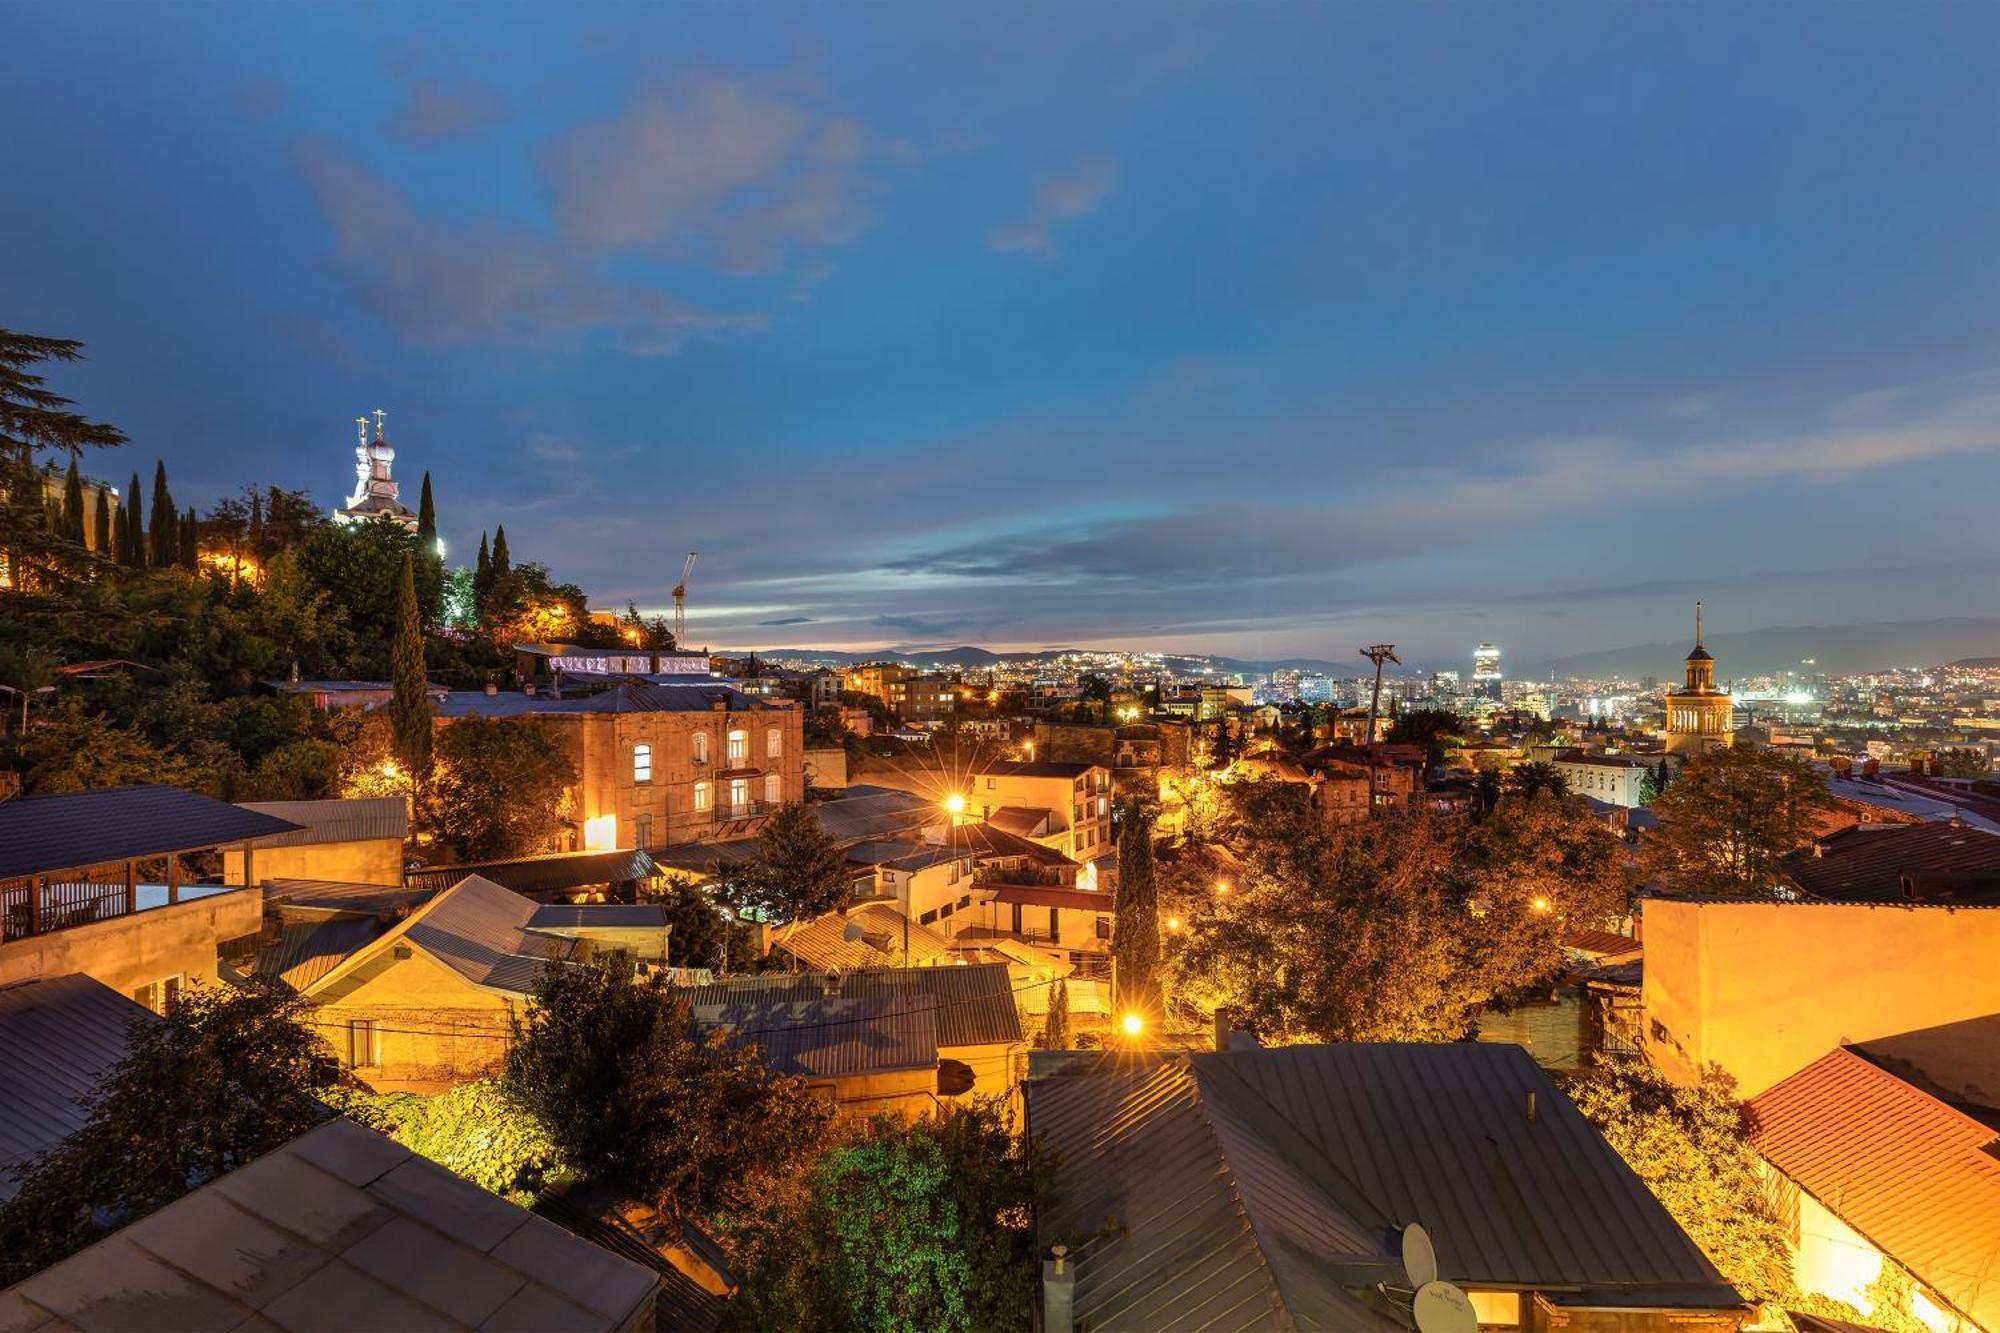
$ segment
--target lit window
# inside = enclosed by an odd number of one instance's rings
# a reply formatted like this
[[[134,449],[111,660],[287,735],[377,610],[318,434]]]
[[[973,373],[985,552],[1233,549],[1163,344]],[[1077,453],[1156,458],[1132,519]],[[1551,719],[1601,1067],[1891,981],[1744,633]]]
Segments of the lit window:
[[[694,809],[698,812],[704,812],[710,809],[710,795],[709,784],[705,782],[697,782],[694,786]]]
[[[633,748],[633,778],[636,783],[649,783],[652,779],[652,752],[650,744],[636,744]]]
[[[1470,1302],[1481,1327],[1519,1327],[1521,1320],[1520,1315],[1521,1299],[1519,1293],[1504,1291],[1466,1291],[1466,1295]]]
[[[748,732],[743,730],[732,730],[727,733],[726,758],[732,764],[746,761],[748,757]]]
[[[766,755],[773,758],[780,757],[782,753],[782,732],[776,728],[769,728],[767,732]]]
[[[709,739],[707,731],[698,731],[693,734],[692,741],[692,754],[693,762],[698,765],[705,765],[709,760]]]
[[[779,774],[773,773],[765,775],[764,782],[764,799],[768,802],[774,804],[779,803],[782,799],[782,780]]]
[[[748,779],[738,778],[730,780],[729,797],[732,809],[740,811],[748,805],[750,799]]]

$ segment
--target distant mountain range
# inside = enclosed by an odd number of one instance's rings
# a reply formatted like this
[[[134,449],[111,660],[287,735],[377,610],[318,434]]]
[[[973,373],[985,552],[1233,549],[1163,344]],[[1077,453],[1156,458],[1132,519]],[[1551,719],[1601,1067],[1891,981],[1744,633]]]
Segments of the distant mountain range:
[[[757,650],[759,658],[803,661],[830,666],[846,666],[864,662],[893,661],[914,666],[938,666],[977,670],[1005,663],[1031,660],[1075,650],[1061,646],[1001,653],[970,645],[941,648],[918,645],[908,645],[868,651],[848,651],[817,648],[773,648]],[[1350,676],[1360,675],[1368,668],[1309,658],[1253,660],[1202,654],[1165,652],[1164,656],[1176,662],[1209,665],[1219,671],[1257,673],[1286,669]]]
[[[1955,617],[1935,620],[1824,627],[1777,627],[1742,633],[1708,635],[1705,645],[1715,657],[1717,679],[1776,674],[1790,669],[1840,675],[1905,666],[1934,667],[1957,660],[1991,655],[2000,650],[2000,617]],[[1692,641],[1680,640],[1560,657],[1523,671],[1525,678],[1638,678],[1650,674],[1666,681],[1677,678]],[[1814,667],[1801,668],[1805,659],[1814,659]]]

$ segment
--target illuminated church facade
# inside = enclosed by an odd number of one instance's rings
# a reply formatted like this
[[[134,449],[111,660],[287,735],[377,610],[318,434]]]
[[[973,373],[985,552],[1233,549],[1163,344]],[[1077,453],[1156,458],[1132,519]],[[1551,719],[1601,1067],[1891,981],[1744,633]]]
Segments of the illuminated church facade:
[[[374,412],[374,433],[370,440],[367,417],[357,417],[356,486],[345,507],[335,511],[334,518],[343,523],[366,522],[388,517],[412,532],[418,528],[419,516],[399,501],[399,484],[391,477],[395,451],[386,440],[385,425],[386,412],[379,409]]]
[[[1685,686],[1669,691],[1666,697],[1666,753],[1689,759],[1713,749],[1731,747],[1734,740],[1734,702],[1730,692],[1714,687],[1714,659],[1702,643],[1702,604],[1696,603],[1695,646],[1685,661]]]

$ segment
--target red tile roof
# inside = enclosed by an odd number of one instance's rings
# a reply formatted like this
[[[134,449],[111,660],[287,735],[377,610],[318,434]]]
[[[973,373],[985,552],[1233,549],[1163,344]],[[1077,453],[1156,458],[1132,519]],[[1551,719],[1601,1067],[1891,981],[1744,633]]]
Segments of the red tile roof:
[[[1842,1047],[1761,1094],[1749,1104],[1754,1143],[1772,1164],[1932,1290],[1982,1327],[2000,1328],[2000,1171],[1996,1131]]]

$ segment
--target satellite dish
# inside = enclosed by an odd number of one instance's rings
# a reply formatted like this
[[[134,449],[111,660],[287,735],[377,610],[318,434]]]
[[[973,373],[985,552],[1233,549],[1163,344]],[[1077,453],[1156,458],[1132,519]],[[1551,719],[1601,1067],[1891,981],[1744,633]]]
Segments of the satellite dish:
[[[1400,1243],[1400,1256],[1408,1287],[1416,1290],[1437,1281],[1439,1272],[1435,1249],[1425,1229],[1419,1224],[1412,1222],[1402,1229]]]
[[[1412,1312],[1418,1333],[1478,1333],[1477,1315],[1465,1293],[1451,1283],[1434,1280],[1419,1286],[1413,1297]]]

